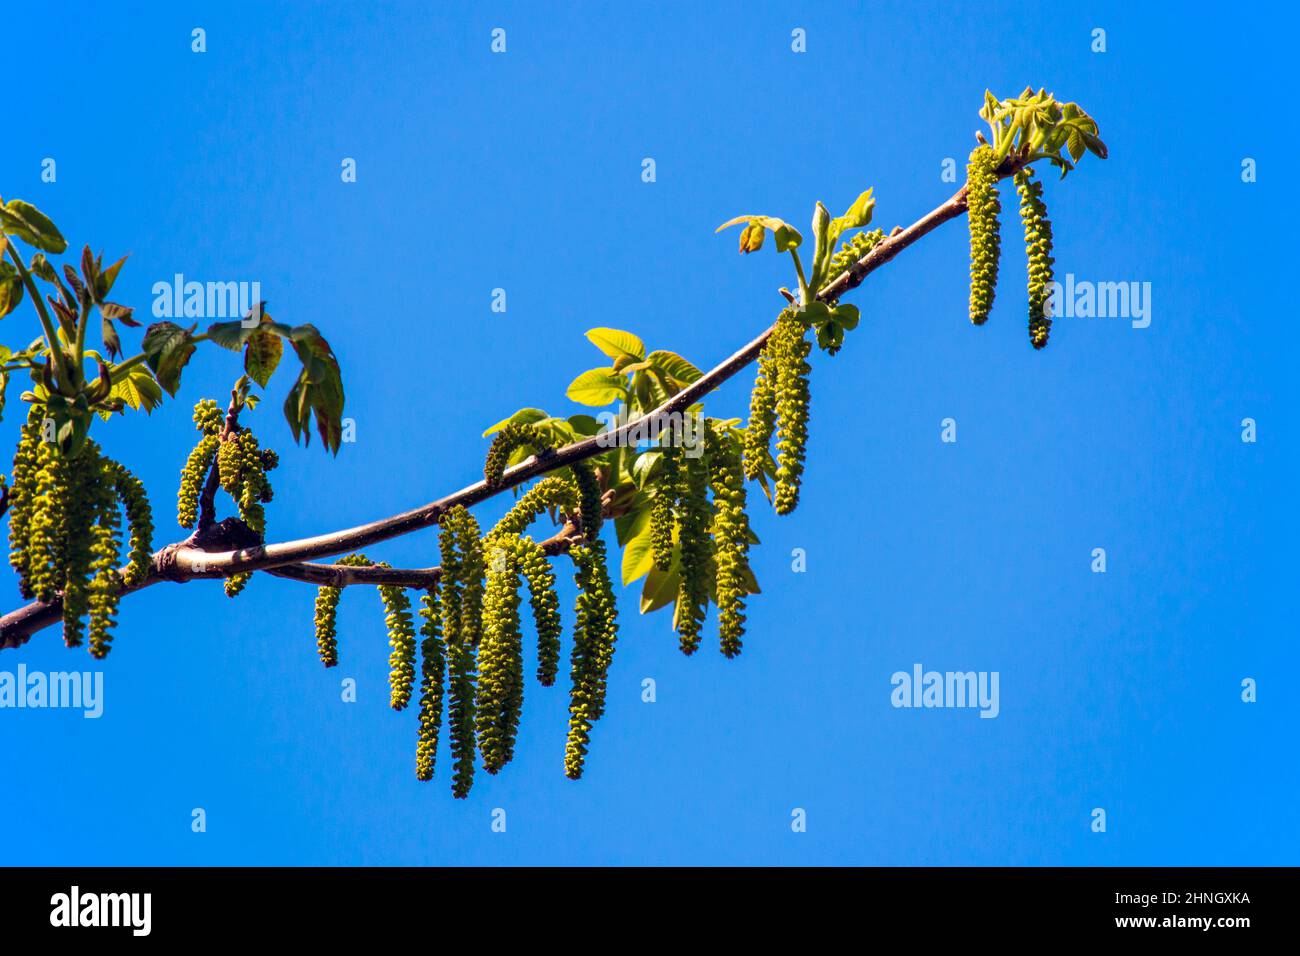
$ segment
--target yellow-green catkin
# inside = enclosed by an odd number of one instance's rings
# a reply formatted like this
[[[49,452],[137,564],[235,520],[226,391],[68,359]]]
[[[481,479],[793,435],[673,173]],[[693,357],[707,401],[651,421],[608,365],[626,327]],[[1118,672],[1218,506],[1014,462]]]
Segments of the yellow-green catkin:
[[[537,680],[544,686],[552,686],[556,680],[560,652],[562,627],[555,576],[543,548],[529,538],[520,538],[519,553],[519,570],[528,585],[532,613],[538,641]]]
[[[710,478],[715,508],[711,531],[713,537],[716,572],[716,600],[718,611],[720,645],[723,654],[729,658],[740,654],[745,621],[745,598],[748,592],[747,586],[749,527],[745,509],[746,497],[738,443],[729,430],[712,423],[707,434]]]
[[[486,551],[487,578],[483,609],[483,629],[477,657],[477,684],[475,706],[477,742],[485,771],[495,775],[512,758],[522,704],[523,688],[522,642],[519,615],[519,595],[518,538],[512,535],[489,539]]]
[[[683,479],[679,501],[680,581],[674,620],[682,652],[690,656],[697,650],[708,601],[711,550],[709,532],[712,519],[712,509],[707,496],[709,481],[708,466],[704,456],[686,459],[682,469]]]
[[[578,462],[571,466],[571,471],[579,493],[579,508],[581,525],[585,538],[590,541],[598,536],[603,520],[603,511],[602,494],[595,471],[588,462]]]
[[[970,154],[968,165],[967,198],[970,245],[970,294],[969,309],[971,322],[980,326],[987,321],[995,297],[1000,255],[1000,233],[999,216],[1001,209],[997,184],[998,156],[991,147],[982,144]]]
[[[204,435],[191,452],[182,470],[177,499],[177,520],[180,527],[193,528],[198,518],[199,501],[204,484],[215,459],[221,443],[217,435]]]
[[[314,610],[314,625],[318,654],[323,665],[328,668],[338,665],[338,650],[336,624],[338,603],[343,589],[326,585],[318,588]]]
[[[806,359],[812,347],[807,340],[807,329],[795,312],[786,312],[769,342],[776,360],[777,466],[774,502],[776,514],[783,515],[791,513],[798,503],[806,449],[810,400],[809,376],[811,368]]]
[[[422,595],[420,611],[421,623],[421,692],[419,706],[419,730],[416,752],[416,778],[427,782],[433,778],[442,721],[444,686],[446,667],[446,653],[441,634],[442,621],[439,594],[439,586],[437,582]]]
[[[325,667],[335,667],[338,662],[338,650],[336,624],[337,610],[343,588],[329,585],[324,585],[318,588],[314,611],[314,627],[319,657]],[[368,566],[372,563],[364,554],[354,553],[339,559],[335,565],[353,567]]]
[[[791,310],[784,310],[779,317],[776,329],[765,344],[758,357],[755,383],[751,393],[749,419],[743,438],[743,466],[746,477],[751,480],[757,480],[763,472],[769,455],[769,447],[776,423],[776,387],[778,375],[777,352],[773,341]]]
[[[97,658],[104,658],[110,649],[123,579],[117,569],[121,553],[119,505],[116,494],[114,469],[109,468],[102,471],[94,496],[95,521],[91,549],[93,555],[88,600],[90,653]]]
[[[488,485],[495,485],[500,483],[508,460],[512,452],[521,447],[529,447],[539,456],[550,449],[550,444],[533,424],[521,422],[512,422],[505,425],[495,434],[486,459],[484,471],[485,480]]]
[[[870,252],[885,236],[883,230],[878,229],[865,232],[859,232],[842,242],[840,248],[832,256],[825,282],[827,286]]]
[[[608,573],[604,541],[598,539],[576,546],[569,551],[576,568],[575,579],[579,589],[575,610],[574,643],[571,658],[570,720],[565,755],[565,773],[571,779],[579,779],[582,774],[589,745],[592,726],[603,714],[608,669],[612,661],[617,632],[616,604]]]
[[[197,430],[206,435],[217,435],[224,427],[224,416],[216,402],[210,399],[202,399],[194,406],[192,418]]]
[[[579,492],[574,482],[565,476],[550,476],[543,479],[522,495],[507,513],[491,530],[490,536],[505,534],[522,535],[541,513],[550,509],[557,509],[569,514],[576,514],[579,509]]]
[[[36,495],[37,480],[42,464],[41,420],[38,410],[33,406],[26,423],[22,426],[13,461],[12,480],[8,498],[10,562],[19,579],[19,590],[23,597],[29,599],[34,596],[30,579],[31,559],[29,540]]]
[[[278,458],[273,451],[261,449],[256,438],[248,428],[241,428],[222,441],[216,455],[219,484],[236,503],[241,519],[248,528],[260,537],[264,536],[266,528],[264,503],[272,501],[273,490],[266,472],[278,466]],[[251,577],[251,572],[238,572],[225,580],[225,591],[228,597],[237,597]]]
[[[379,589],[385,610],[385,619],[391,651],[389,660],[390,706],[397,711],[405,709],[410,701],[414,679],[416,646],[415,629],[410,609],[410,602],[403,587],[399,585],[380,585]],[[389,567],[386,563],[379,567]]]
[[[681,451],[680,447],[664,444],[659,455],[659,473],[655,480],[650,515],[650,533],[654,566],[663,572],[671,568],[674,542],[676,497],[680,483],[680,463]]]
[[[66,460],[63,471],[64,483],[58,492],[63,499],[64,515],[61,548],[61,566],[58,571],[63,596],[62,617],[65,644],[70,647],[81,646],[84,634],[83,617],[90,611],[89,588],[92,560],[94,501],[97,495],[100,471],[103,466],[96,443],[87,440],[76,457]]]
[[[477,615],[467,594],[471,580],[480,573],[474,551],[463,548],[463,543],[475,535],[476,530],[468,524],[473,519],[463,507],[458,506],[442,518],[440,531],[443,638],[445,642],[447,661],[448,720],[453,766],[452,793],[457,798],[466,798],[473,784],[475,747],[475,636],[478,625],[474,620]]]
[[[51,443],[42,442],[39,451],[40,470],[36,473],[26,548],[30,588],[36,598],[47,603],[53,600],[63,584],[64,550],[66,539],[66,499],[68,460],[58,454]]]
[[[1027,258],[1028,284],[1028,327],[1031,343],[1035,349],[1041,349],[1048,343],[1051,325],[1047,307],[1053,281],[1052,228],[1042,196],[1043,188],[1041,183],[1031,179],[1032,171],[1027,169],[1016,173],[1015,182],[1020,200],[1019,210],[1023,226]]]
[[[152,540],[154,527],[151,506],[142,482],[120,463],[109,461],[109,467],[113,486],[127,518],[130,548],[127,565],[123,575],[125,584],[132,587],[142,582],[150,571],[152,558]]]

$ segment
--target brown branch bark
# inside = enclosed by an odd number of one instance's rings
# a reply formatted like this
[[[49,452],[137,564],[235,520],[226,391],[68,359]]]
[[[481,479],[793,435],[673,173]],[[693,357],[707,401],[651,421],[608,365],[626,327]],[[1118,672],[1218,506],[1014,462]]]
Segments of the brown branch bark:
[[[507,470],[499,483],[489,486],[482,480],[413,510],[362,525],[312,537],[236,550],[208,551],[185,542],[168,545],[154,555],[151,573],[130,592],[165,581],[182,582],[204,578],[223,578],[235,572],[265,570],[280,577],[312,583],[408,583],[412,587],[423,587],[438,574],[437,569],[348,569],[346,574],[335,566],[306,563],[314,559],[354,551],[436,525],[447,512],[460,505],[468,507],[548,472],[592,457],[620,444],[632,431],[687,409],[755,360],[774,329],[773,325],[682,391],[657,408],[615,430],[562,447],[540,459],[533,457]],[[965,185],[946,201],[903,230],[895,230],[817,295],[822,302],[837,299],[860,284],[871,273],[942,224],[963,215],[967,207]],[[60,601],[34,602],[0,617],[0,649],[21,646],[37,631],[60,619]],[[1024,162],[1018,157],[1009,157],[998,170],[1001,179],[1015,174]]]

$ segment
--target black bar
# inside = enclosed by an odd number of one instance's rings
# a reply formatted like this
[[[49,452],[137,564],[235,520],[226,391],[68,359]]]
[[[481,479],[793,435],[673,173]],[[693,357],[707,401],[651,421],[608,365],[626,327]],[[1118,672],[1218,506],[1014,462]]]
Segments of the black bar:
[[[33,936],[54,940],[129,938],[145,927],[144,897],[120,894],[148,894],[148,938],[175,941],[283,939],[330,942],[353,938],[375,944],[410,930],[412,940],[436,941],[431,928],[454,926],[499,938],[548,938],[558,945],[577,936],[607,941],[678,931],[761,941],[770,932],[845,929],[866,944],[876,932],[907,932],[919,941],[1107,938],[1184,941],[1199,937],[1230,945],[1255,933],[1283,934],[1294,924],[1298,868],[705,868],[519,869],[97,868],[33,868],[0,870],[0,932],[7,943]],[[52,925],[115,918],[117,926]]]

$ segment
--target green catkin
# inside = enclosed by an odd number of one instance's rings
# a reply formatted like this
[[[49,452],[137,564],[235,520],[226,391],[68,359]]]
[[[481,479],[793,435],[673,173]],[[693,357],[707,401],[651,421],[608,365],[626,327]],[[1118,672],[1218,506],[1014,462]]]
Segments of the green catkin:
[[[126,515],[129,528],[129,538],[130,550],[126,569],[123,575],[124,583],[128,586],[135,586],[144,580],[151,568],[152,554],[153,523],[151,506],[142,482],[121,464],[110,460],[105,474],[107,480],[111,476],[112,485]]]
[[[278,465],[278,456],[260,448],[257,439],[249,429],[242,428],[222,441],[216,455],[219,484],[236,502],[241,519],[248,528],[263,537],[266,529],[264,503],[272,500],[273,490],[265,472]],[[239,572],[225,579],[225,593],[233,598],[239,594],[252,576],[250,572]]]
[[[982,144],[970,154],[968,165],[967,197],[970,244],[970,294],[969,309],[971,322],[980,326],[987,321],[995,297],[1000,255],[1000,233],[999,216],[1001,209],[997,184],[998,157],[992,148]]]
[[[50,443],[42,443],[40,450],[40,469],[36,477],[27,548],[29,555],[29,579],[33,594],[37,599],[47,603],[53,600],[63,583],[64,547],[66,536],[66,516],[65,512],[68,460],[57,454]]]
[[[679,537],[681,576],[674,620],[682,652],[690,656],[697,650],[702,626],[706,613],[709,587],[710,527],[712,520],[712,508],[707,497],[709,478],[708,465],[702,456],[685,461],[684,481],[680,503]]]
[[[446,656],[445,648],[441,636],[441,611],[437,582],[425,592],[421,600],[421,690],[419,712],[419,732],[416,751],[416,778],[427,782],[433,778],[442,719]]]
[[[114,470],[110,468],[102,472],[95,498],[96,524],[93,530],[91,571],[92,577],[89,586],[89,642],[91,655],[102,660],[110,650],[122,582],[122,577],[117,570],[121,552],[119,507],[113,482]]]
[[[326,668],[337,666],[338,658],[336,623],[338,603],[343,589],[326,585],[318,588],[314,610],[314,627],[319,658]]]
[[[735,438],[722,428],[712,424],[708,433],[710,478],[715,507],[712,529],[716,567],[716,602],[718,606],[719,634],[722,653],[730,659],[741,652],[745,620],[745,598],[748,592],[746,581],[749,527],[745,510],[746,496],[739,452]]]
[[[491,486],[500,483],[508,460],[512,452],[521,447],[530,447],[539,456],[550,450],[551,446],[534,425],[522,422],[512,422],[503,426],[494,436],[485,462],[484,473],[486,483]]]
[[[776,423],[776,386],[778,375],[778,366],[773,339],[790,310],[784,310],[778,319],[777,328],[759,353],[755,383],[751,394],[749,420],[743,438],[743,466],[746,477],[750,480],[756,480],[762,475]]]
[[[523,667],[522,662],[522,643],[519,614],[519,596],[518,537],[491,538],[487,548],[487,580],[483,608],[483,625],[477,660],[478,678],[475,705],[477,740],[485,771],[495,775],[512,758],[522,704]]]
[[[579,508],[581,525],[585,538],[589,541],[595,540],[599,533],[603,518],[602,494],[595,471],[588,462],[578,462],[570,467],[579,492]]]
[[[204,435],[191,452],[182,470],[177,499],[177,520],[181,527],[192,528],[197,521],[199,501],[204,483],[215,459],[221,443],[217,435]]]
[[[416,649],[415,629],[410,610],[410,602],[403,587],[399,585],[380,585],[379,589],[385,609],[385,619],[391,651],[389,660],[390,706],[399,712],[407,707],[411,697],[415,670],[414,665]],[[381,562],[380,567],[389,567]]]
[[[1052,228],[1042,196],[1043,184],[1031,179],[1032,170],[1022,170],[1014,176],[1020,200],[1019,210],[1023,226],[1027,258],[1028,284],[1028,326],[1031,343],[1035,349],[1042,349],[1047,344],[1052,322],[1047,314],[1047,304],[1053,279]]]
[[[94,505],[102,462],[94,441],[87,441],[77,456],[67,460],[63,473],[65,482],[59,491],[64,503],[64,521],[61,564],[57,573],[61,579],[63,632],[66,647],[81,646],[84,635],[83,619],[89,610],[89,580],[91,576]]]
[[[203,492],[203,486],[222,446],[221,433],[225,428],[225,416],[211,398],[202,398],[194,408],[194,426],[202,434],[181,471],[181,484],[175,497],[175,519],[182,528],[192,528],[199,519],[199,498]]]
[[[807,340],[807,329],[793,311],[787,311],[778,323],[778,327],[769,343],[773,348],[777,367],[776,385],[777,439],[777,469],[774,507],[778,515],[790,514],[798,504],[807,441],[810,394],[808,377],[811,369],[806,359],[812,347]]]
[[[835,280],[869,252],[885,237],[883,230],[878,229],[867,232],[859,232],[842,242],[839,250],[832,255],[827,277],[823,286],[828,285]]]
[[[571,656],[570,720],[565,755],[565,774],[572,780],[582,776],[592,726],[603,714],[608,669],[612,661],[617,632],[616,605],[607,567],[604,541],[597,539],[588,544],[576,546],[569,551],[576,568],[575,578],[579,591],[575,608],[574,644]]]
[[[490,536],[509,534],[522,535],[540,514],[549,509],[558,509],[571,515],[579,511],[579,493],[573,481],[563,476],[552,476],[543,479],[526,492],[492,529]]]
[[[19,440],[13,460],[12,483],[9,494],[10,542],[10,564],[18,575],[20,592],[25,599],[33,597],[30,580],[31,554],[28,545],[38,475],[41,467],[40,417],[37,408],[32,408],[26,424],[21,427]]]
[[[461,542],[468,534],[465,525],[469,515],[463,507],[459,506],[442,518],[440,533],[443,636],[446,648],[448,677],[448,718],[453,766],[452,793],[457,798],[466,798],[472,786],[476,745],[474,703],[476,674],[471,629],[463,626],[469,611],[465,594],[470,573],[478,573],[473,567],[473,555],[462,553]]]
[[[662,572],[671,569],[675,523],[676,494],[680,480],[680,450],[676,447],[665,445],[660,452],[660,474],[651,503],[650,520],[650,532],[654,565]]]
[[[89,439],[74,457],[61,456],[53,444],[40,441],[41,415],[35,408],[23,428],[15,461],[14,487],[10,490],[12,562],[20,577],[20,588],[25,595],[46,601],[61,598],[61,614],[65,643],[72,648],[83,644],[89,622],[90,652],[99,659],[108,653],[122,584],[137,583],[150,571],[152,527],[148,502],[138,481],[128,486],[122,476],[126,472],[119,464],[103,456],[97,443]],[[115,570],[120,558],[119,518],[117,488],[120,479],[126,487],[134,548],[126,576]]]
[[[323,665],[328,668],[338,665],[337,633],[336,628],[337,609],[343,588],[329,585],[324,585],[318,588],[314,612],[314,624],[318,653]],[[339,559],[335,564],[341,566],[370,566],[372,562],[362,553],[354,553]]]
[[[224,427],[224,416],[216,402],[210,399],[202,399],[194,406],[192,418],[197,429],[207,435],[217,435]]]
[[[552,686],[556,680],[560,651],[560,640],[562,628],[555,577],[545,554],[540,545],[525,537],[520,539],[519,558],[519,570],[528,585],[531,608],[538,640],[538,658],[537,679],[542,686]]]
[[[485,586],[485,558],[479,523],[473,515],[460,506],[461,513],[458,525],[458,547],[462,556],[461,572],[463,585],[461,619],[462,634],[466,646],[476,649],[480,642],[482,630],[482,614]]]

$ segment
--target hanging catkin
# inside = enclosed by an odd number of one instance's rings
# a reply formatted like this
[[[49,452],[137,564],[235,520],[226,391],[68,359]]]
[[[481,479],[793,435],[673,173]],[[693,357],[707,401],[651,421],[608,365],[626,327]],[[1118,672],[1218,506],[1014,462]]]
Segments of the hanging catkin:
[[[1047,308],[1053,280],[1052,229],[1045,203],[1042,198],[1043,187],[1041,183],[1031,179],[1032,170],[1022,170],[1015,175],[1015,182],[1020,200],[1019,210],[1023,226],[1027,258],[1028,286],[1028,324],[1031,343],[1035,349],[1042,349],[1047,343],[1051,326]]]
[[[711,422],[708,434],[710,478],[715,507],[712,529],[716,570],[716,593],[721,651],[726,657],[733,657],[740,653],[744,631],[749,526],[745,510],[746,497],[738,444],[729,430]]]
[[[1001,210],[997,185],[997,154],[988,145],[981,145],[970,154],[968,165],[967,200],[970,247],[970,300],[969,309],[971,322],[980,326],[987,321],[995,297],[1000,253],[1000,236],[999,215]]]

